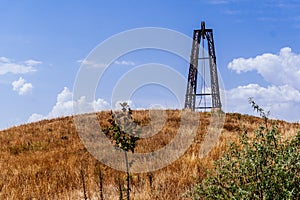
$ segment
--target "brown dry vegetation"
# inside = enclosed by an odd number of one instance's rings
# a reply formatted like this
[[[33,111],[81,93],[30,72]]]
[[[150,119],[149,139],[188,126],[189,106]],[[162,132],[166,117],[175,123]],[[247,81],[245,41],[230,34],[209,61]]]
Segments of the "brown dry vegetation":
[[[99,162],[88,153],[78,136],[75,127],[73,117],[66,117],[57,119],[45,120],[0,131],[0,199],[84,199],[82,177],[84,177],[86,188],[86,194],[89,199],[100,199],[99,184],[99,173],[96,168],[100,168],[103,175],[103,189],[104,199],[119,199],[118,184],[123,185],[125,174],[104,165]],[[256,129],[262,122],[261,118],[234,113],[226,115],[225,123],[222,129],[222,133],[216,146],[210,151],[209,155],[200,160],[199,155],[199,150],[203,141],[210,122],[211,113],[200,113],[200,125],[193,143],[181,158],[164,168],[154,172],[141,174],[132,174],[131,179],[132,188],[131,195],[132,199],[185,199],[184,195],[197,181],[201,181],[205,175],[204,170],[212,167],[212,161],[218,159],[226,149],[226,143],[231,140],[235,141],[237,136],[244,130],[251,132]],[[180,123],[180,110],[168,110],[166,121],[159,133],[148,139],[139,140],[136,148],[136,152],[147,152],[156,150],[166,145],[175,135]],[[300,125],[296,123],[289,123],[282,121],[276,121],[281,132],[286,137],[291,137],[300,129]],[[133,116],[136,121],[143,125],[149,124],[149,116],[148,111],[134,111]],[[99,112],[97,116],[102,127],[108,126],[109,112]]]

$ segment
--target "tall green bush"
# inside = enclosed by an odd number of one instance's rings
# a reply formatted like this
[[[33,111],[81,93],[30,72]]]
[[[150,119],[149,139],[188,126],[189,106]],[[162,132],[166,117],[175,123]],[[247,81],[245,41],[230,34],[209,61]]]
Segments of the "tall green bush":
[[[231,143],[227,152],[220,159],[215,162],[214,169],[207,174],[207,178],[203,181],[195,186],[193,194],[193,199],[278,199],[300,199],[300,132],[298,132],[294,138],[287,140],[283,140],[280,135],[278,128],[275,123],[268,127],[268,115],[252,99],[248,99],[251,105],[265,120],[263,124],[254,132],[254,137],[250,138],[246,130],[240,137],[238,143]]]

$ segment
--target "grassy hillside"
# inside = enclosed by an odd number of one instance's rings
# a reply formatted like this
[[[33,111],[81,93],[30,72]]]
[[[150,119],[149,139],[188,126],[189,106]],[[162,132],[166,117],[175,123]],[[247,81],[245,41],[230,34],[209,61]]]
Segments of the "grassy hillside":
[[[114,170],[100,163],[88,153],[77,134],[73,117],[64,117],[24,125],[0,131],[0,199],[84,199],[83,181],[86,188],[86,194],[88,199],[100,199],[99,180],[103,179],[103,191],[104,199],[119,199],[120,186],[125,188],[125,173]],[[250,133],[262,123],[262,119],[256,117],[237,114],[226,114],[225,124],[222,129],[222,133],[216,146],[210,151],[209,155],[201,159],[199,157],[199,151],[210,123],[210,113],[199,113],[200,117],[199,127],[193,143],[181,158],[168,166],[155,172],[140,174],[134,174],[130,177],[132,185],[131,199],[185,199],[184,194],[198,181],[204,179],[204,170],[212,167],[212,161],[220,157],[226,149],[226,143],[231,140],[236,140],[236,136],[246,129]],[[168,110],[166,122],[158,134],[150,138],[138,140],[136,152],[149,152],[165,146],[175,135],[180,123],[180,110]],[[300,127],[297,123],[289,123],[282,121],[276,121],[281,132],[286,138],[296,134]],[[134,111],[133,118],[142,125],[149,123],[149,111]],[[97,116],[102,127],[109,126],[110,112],[99,112]]]

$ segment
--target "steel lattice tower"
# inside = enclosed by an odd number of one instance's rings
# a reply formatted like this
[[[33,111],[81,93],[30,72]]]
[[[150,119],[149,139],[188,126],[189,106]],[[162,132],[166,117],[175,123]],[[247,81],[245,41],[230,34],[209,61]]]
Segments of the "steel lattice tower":
[[[201,23],[201,29],[197,30],[194,30],[193,36],[193,40],[191,53],[189,70],[187,87],[185,101],[185,109],[190,109],[194,111],[197,109],[221,109],[222,105],[221,104],[219,88],[218,80],[218,76],[216,62],[215,48],[214,45],[213,33],[212,29],[206,29],[204,20]],[[202,87],[199,94],[197,91],[197,86],[198,64],[198,60],[208,59],[209,65],[210,79],[210,83],[211,91],[208,93],[203,92]],[[196,106],[196,96],[200,96],[201,98],[204,96],[211,96],[211,101],[212,101],[210,106]],[[199,58],[199,53],[200,43],[204,44],[205,40],[207,41],[207,45],[208,57]]]

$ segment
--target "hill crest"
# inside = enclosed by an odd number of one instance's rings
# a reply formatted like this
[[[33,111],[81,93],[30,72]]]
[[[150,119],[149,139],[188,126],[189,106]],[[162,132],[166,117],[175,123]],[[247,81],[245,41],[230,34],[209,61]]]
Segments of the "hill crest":
[[[96,198],[98,194],[98,175],[96,171],[100,167],[103,174],[103,179],[105,199],[118,199],[118,179],[122,180],[125,174],[104,165],[91,156],[79,138],[75,126],[73,116],[59,118],[46,120],[23,125],[0,131],[0,168],[1,172],[0,187],[0,199],[14,198],[19,199],[38,198],[66,199],[83,198],[81,171],[84,175],[90,199]],[[218,159],[226,148],[226,143],[231,140],[235,141],[237,136],[246,130],[250,133],[257,129],[263,121],[261,118],[235,113],[228,113],[225,117],[225,122],[218,142],[205,158],[200,159],[198,155],[210,122],[210,113],[199,113],[201,121],[193,143],[180,159],[161,169],[151,173],[137,174],[132,175],[132,196],[136,199],[183,199],[182,194],[186,192],[196,181],[204,178],[204,170],[212,167],[212,161]],[[148,152],[163,147],[175,137],[180,119],[178,110],[166,110],[167,116],[166,122],[158,134],[149,139],[139,141],[136,152]],[[300,130],[300,125],[296,123],[290,123],[279,120],[271,120],[270,123],[276,123],[284,137],[290,137]],[[149,124],[149,111],[133,111],[133,118],[143,124]],[[107,121],[110,116],[110,112],[100,112],[96,114],[102,127],[109,125]]]

